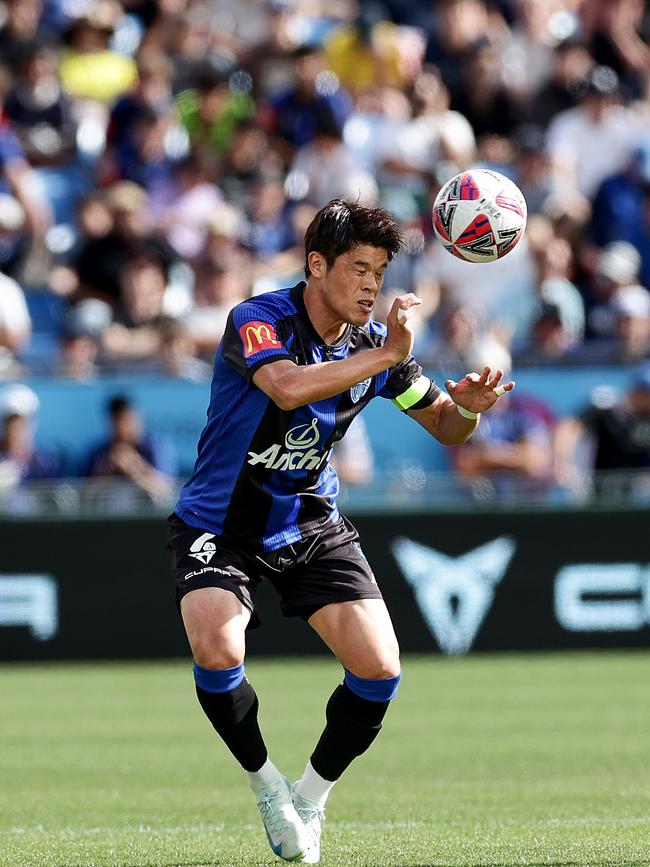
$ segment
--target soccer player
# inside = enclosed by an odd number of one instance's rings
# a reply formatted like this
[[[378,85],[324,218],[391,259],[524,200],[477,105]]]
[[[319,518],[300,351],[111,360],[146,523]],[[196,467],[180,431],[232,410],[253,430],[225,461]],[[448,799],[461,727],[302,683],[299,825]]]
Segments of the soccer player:
[[[407,317],[420,302],[412,293],[396,298],[385,326],[372,321],[373,306],[389,261],[399,252],[401,241],[396,223],[386,211],[334,199],[318,212],[306,232],[306,283],[245,300],[232,310],[216,357],[207,422],[200,439],[194,473],[182,491],[170,527],[178,601],[194,659],[194,675],[198,699],[209,720],[248,775],[273,851],[285,860],[319,863],[322,814],[329,792],[353,759],[366,751],[379,732],[401,676],[398,645],[386,606],[353,526],[337,511],[338,480],[329,460],[333,444],[342,437],[354,417],[376,396],[387,398],[445,445],[463,443],[477,426],[479,415],[515,384],[500,385],[503,371],[471,373],[458,382],[446,381],[447,395],[425,376],[411,355],[413,337]],[[304,618],[341,662],[346,674],[327,702],[325,727],[300,780],[292,786],[270,760],[258,723],[258,699],[244,672],[245,630],[259,624],[254,602],[256,588],[263,578],[270,580],[279,595],[284,615]]]

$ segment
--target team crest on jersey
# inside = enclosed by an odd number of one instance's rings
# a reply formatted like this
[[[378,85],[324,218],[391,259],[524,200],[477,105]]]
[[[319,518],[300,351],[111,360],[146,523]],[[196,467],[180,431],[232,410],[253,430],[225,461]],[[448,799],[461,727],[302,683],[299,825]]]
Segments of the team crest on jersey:
[[[245,358],[247,358],[261,351],[280,347],[281,343],[277,340],[277,336],[274,327],[268,323],[257,321],[251,321],[243,324],[240,328],[239,333],[242,341]]]
[[[369,388],[373,378],[370,377],[357,384],[350,388],[350,397],[353,403],[356,403],[365,395]]]

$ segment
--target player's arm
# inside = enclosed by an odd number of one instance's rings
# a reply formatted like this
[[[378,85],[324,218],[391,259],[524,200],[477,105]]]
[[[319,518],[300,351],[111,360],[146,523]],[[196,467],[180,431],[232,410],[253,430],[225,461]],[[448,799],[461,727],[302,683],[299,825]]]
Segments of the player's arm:
[[[398,309],[407,310],[422,303],[414,295],[408,294],[396,298],[388,318],[388,335],[383,346],[358,353],[346,359],[320,363],[312,365],[300,366],[285,358],[264,365],[253,373],[253,383],[268,395],[281,409],[289,411],[301,406],[337,395],[362,381],[398,364],[410,354],[414,338],[406,319],[400,320],[397,315]]]
[[[503,370],[497,370],[493,376],[490,368],[486,367],[481,374],[471,372],[458,382],[449,379],[445,384],[449,394],[441,393],[431,405],[419,410],[409,410],[408,414],[440,442],[446,445],[456,445],[464,443],[471,435],[479,421],[478,417],[469,419],[459,411],[459,407],[467,412],[479,414],[489,409],[501,395],[511,391],[515,386],[514,381],[500,386],[503,375]]]

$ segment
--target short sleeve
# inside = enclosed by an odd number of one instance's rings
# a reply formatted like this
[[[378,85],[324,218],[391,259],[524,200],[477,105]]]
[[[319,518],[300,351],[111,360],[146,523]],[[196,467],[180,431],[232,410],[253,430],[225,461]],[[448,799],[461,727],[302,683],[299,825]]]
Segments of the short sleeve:
[[[435,383],[422,373],[422,369],[411,355],[390,370],[386,383],[380,392],[379,396],[389,399],[402,411],[423,409],[432,404],[440,394],[440,390]]]
[[[285,346],[280,320],[284,319],[284,314],[278,314],[268,307],[249,302],[244,302],[233,309],[228,318],[222,343],[224,360],[230,364],[245,377],[250,380],[255,371],[265,364],[278,360],[285,359],[295,361],[294,357]]]

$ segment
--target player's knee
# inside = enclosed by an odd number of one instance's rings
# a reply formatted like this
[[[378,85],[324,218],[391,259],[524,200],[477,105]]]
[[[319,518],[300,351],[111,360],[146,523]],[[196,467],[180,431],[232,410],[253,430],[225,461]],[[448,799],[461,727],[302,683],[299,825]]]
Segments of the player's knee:
[[[201,668],[218,671],[233,668],[242,664],[244,660],[244,653],[243,649],[228,646],[222,647],[215,647],[211,645],[204,645],[198,644],[194,649],[194,660]]]
[[[397,649],[393,651],[389,651],[367,657],[366,659],[360,660],[355,666],[350,668],[353,673],[359,677],[371,680],[386,680],[401,676],[401,670],[399,654]]]
[[[393,647],[385,648],[380,651],[366,655],[365,658],[357,660],[354,666],[348,666],[349,670],[354,674],[359,677],[370,680],[389,680],[400,676],[401,672],[399,650],[397,646]]]
[[[366,679],[377,680],[389,680],[400,676],[401,670],[399,658],[394,659],[380,659],[368,667],[367,673],[363,675]]]

